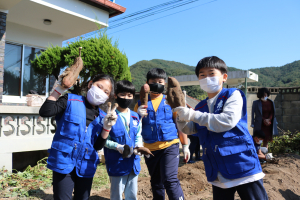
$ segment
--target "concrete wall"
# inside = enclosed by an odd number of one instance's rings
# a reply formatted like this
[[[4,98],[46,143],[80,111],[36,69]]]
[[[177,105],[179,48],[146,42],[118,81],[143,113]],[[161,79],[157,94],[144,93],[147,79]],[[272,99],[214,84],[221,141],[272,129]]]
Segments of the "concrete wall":
[[[293,88],[267,88],[270,90],[271,94],[269,98],[275,102],[275,112],[279,128],[285,131],[290,130],[290,131],[299,130],[300,132],[300,87]],[[256,95],[259,87],[248,87],[247,100],[248,125],[249,130],[252,135],[253,129],[250,127],[251,123],[251,117],[252,107],[253,101],[258,99]]]

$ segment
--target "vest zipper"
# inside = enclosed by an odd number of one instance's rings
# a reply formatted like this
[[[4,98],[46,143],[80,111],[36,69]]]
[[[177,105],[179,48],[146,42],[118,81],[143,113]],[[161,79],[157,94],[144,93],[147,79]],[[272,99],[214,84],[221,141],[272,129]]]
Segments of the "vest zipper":
[[[216,152],[218,145],[215,145],[215,152]]]
[[[88,154],[88,148],[86,148],[86,154]]]
[[[75,151],[77,148],[77,144],[75,142]]]
[[[206,156],[206,152],[207,148],[204,149],[204,153]]]

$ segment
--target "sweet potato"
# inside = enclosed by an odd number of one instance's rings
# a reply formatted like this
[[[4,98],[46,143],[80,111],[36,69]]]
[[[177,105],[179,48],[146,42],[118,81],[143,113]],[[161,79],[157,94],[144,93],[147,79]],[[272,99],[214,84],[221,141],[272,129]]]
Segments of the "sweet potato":
[[[144,155],[150,155],[154,156],[148,148],[144,147],[138,147],[134,148],[138,150],[137,151]]]
[[[186,107],[185,96],[181,89],[179,82],[173,77],[169,77],[168,79],[167,96],[167,101],[169,105],[170,105],[172,109],[178,107]]]
[[[124,146],[124,150],[122,156],[123,158],[127,158],[130,153],[130,147],[129,146],[125,144]]]
[[[67,68],[62,74],[61,76],[62,80],[61,85],[66,88],[70,88],[71,87],[75,84],[78,79],[79,74],[83,68],[83,62],[81,56],[81,51],[82,47],[79,47],[79,57],[76,58],[73,65],[72,66]]]
[[[150,88],[148,84],[144,84],[141,88],[140,93],[140,97],[141,105],[146,105],[147,107],[148,103],[148,96],[150,92]]]

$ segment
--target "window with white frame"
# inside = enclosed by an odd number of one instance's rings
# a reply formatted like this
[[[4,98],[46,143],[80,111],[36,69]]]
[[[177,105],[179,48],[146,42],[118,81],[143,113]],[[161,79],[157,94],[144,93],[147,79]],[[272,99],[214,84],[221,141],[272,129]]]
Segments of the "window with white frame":
[[[46,95],[49,90],[49,80],[48,76],[43,76],[35,72],[31,65],[31,61],[35,59],[36,56],[42,53],[43,49],[27,46],[25,45],[6,42],[5,46],[4,69],[3,95],[7,95],[18,96],[22,97],[25,96],[33,91],[37,92],[40,95]]]

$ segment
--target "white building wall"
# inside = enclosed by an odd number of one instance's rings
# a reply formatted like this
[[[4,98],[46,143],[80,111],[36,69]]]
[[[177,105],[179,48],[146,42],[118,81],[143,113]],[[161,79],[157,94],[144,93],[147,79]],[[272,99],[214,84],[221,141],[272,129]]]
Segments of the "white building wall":
[[[103,25],[107,26],[109,18],[109,13],[106,11],[90,5],[86,3],[82,2],[78,0],[30,0],[36,3],[39,3],[52,8],[77,16],[84,18],[91,21],[96,21],[96,17],[97,18],[97,22]]]
[[[50,45],[53,44],[54,46],[59,45],[57,46],[62,46],[63,38],[63,36],[32,28],[18,24],[7,21],[6,34],[6,41],[18,43],[41,48],[46,48]]]

